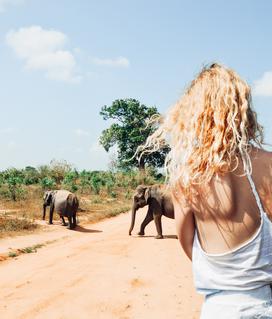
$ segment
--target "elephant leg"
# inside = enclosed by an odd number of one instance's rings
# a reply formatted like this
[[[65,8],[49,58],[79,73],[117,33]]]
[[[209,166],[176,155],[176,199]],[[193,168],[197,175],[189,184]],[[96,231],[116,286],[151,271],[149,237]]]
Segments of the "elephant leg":
[[[63,216],[61,216],[62,221],[62,225],[65,226],[69,225],[65,222],[65,220]]]
[[[160,214],[154,214],[154,219],[156,227],[157,232],[157,236],[154,238],[158,239],[162,239],[163,237],[162,232],[162,228],[161,219],[162,215]]]
[[[72,216],[68,216],[68,217],[69,222],[68,229],[73,229],[73,227]]]
[[[73,228],[76,228],[77,224],[76,215],[75,213],[72,218],[73,218]]]
[[[50,206],[49,222],[49,224],[53,224],[53,218],[54,206],[52,203]]]
[[[148,212],[140,227],[140,233],[139,231],[138,235],[142,236],[146,233],[144,231],[146,226],[153,220],[153,214],[151,214]]]
[[[43,220],[45,220],[46,212],[46,206],[44,203],[43,208]]]

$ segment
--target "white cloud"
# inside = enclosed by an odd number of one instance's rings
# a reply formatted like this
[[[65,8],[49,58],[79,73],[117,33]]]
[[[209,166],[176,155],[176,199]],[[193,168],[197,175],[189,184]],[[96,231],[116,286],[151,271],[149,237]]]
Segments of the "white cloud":
[[[16,149],[17,145],[16,142],[12,141],[9,141],[7,145],[8,150],[12,150]]]
[[[0,0],[0,13],[6,11],[6,8],[9,6],[14,6],[23,4],[26,1],[22,0]]]
[[[0,127],[0,134],[9,134],[14,132],[15,131],[14,128],[10,127],[6,127],[8,128],[3,128],[1,129]]]
[[[265,72],[262,77],[254,82],[253,93],[254,95],[271,96],[272,96],[272,71],[267,71],[269,72]]]
[[[93,58],[92,60],[94,64],[101,66],[118,67],[122,67],[126,68],[130,66],[130,63],[128,59],[124,57],[119,57],[114,59],[107,58],[109,59]]]
[[[90,132],[88,131],[83,130],[79,128],[75,130],[74,129],[74,133],[78,136],[80,137],[83,136],[90,136]]]
[[[68,42],[68,37],[62,32],[54,30],[46,30],[39,26],[33,26],[22,28],[16,31],[12,30],[7,33],[6,38],[7,43],[13,50],[17,56],[25,62],[25,69],[30,70],[39,70],[44,71],[46,77],[53,80],[68,82],[78,82],[81,80],[81,76],[77,74],[76,68],[77,68],[76,62],[74,56],[71,51],[64,49]]]

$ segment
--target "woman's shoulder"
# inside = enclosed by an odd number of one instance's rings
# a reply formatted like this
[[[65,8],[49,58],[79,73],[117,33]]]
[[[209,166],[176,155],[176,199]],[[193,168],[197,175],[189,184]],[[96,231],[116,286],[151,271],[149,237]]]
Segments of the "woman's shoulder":
[[[260,191],[264,189],[268,189],[265,193],[267,193],[269,187],[270,191],[269,192],[271,196],[272,188],[272,152],[269,151],[264,149],[254,148],[251,154],[250,153],[252,168],[252,173],[253,179],[257,188]]]
[[[253,148],[251,158],[253,169],[255,167],[262,170],[267,169],[272,169],[272,152],[268,150],[257,148]]]
[[[254,182],[261,199],[264,209],[272,221],[272,162],[272,152],[262,149],[257,149],[255,156],[252,156],[252,171]]]

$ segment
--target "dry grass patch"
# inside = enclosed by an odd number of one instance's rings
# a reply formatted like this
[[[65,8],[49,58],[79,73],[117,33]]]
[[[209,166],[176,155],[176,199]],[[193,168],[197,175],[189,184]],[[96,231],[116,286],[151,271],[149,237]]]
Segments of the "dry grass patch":
[[[6,216],[0,216],[0,238],[9,235],[16,235],[18,234],[36,230],[39,226],[33,221],[26,218],[21,218]]]
[[[131,206],[131,202],[124,196],[123,192],[119,191],[116,198],[109,198],[106,194],[83,196],[80,199],[80,205],[81,211],[78,215],[81,222],[86,223],[93,223],[99,221],[103,219],[112,217],[116,216],[121,213],[127,212]]]

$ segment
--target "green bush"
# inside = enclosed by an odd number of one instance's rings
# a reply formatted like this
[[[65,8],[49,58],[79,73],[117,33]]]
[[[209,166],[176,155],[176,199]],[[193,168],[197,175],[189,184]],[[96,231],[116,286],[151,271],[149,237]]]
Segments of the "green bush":
[[[88,192],[91,191],[92,187],[91,186],[91,172],[84,170],[79,174],[79,188],[82,193]]]
[[[6,197],[15,201],[20,198],[21,198],[24,193],[22,187],[24,175],[23,175],[22,171],[19,170],[14,168],[6,169],[3,173],[3,181],[7,186],[7,188]]]
[[[46,190],[47,189],[51,189],[55,187],[56,185],[56,184],[55,180],[49,177],[45,177],[40,180],[40,184],[42,188],[42,189]]]
[[[39,182],[39,173],[37,169],[33,167],[29,166],[27,166],[23,171],[24,178],[23,182],[25,185],[29,185],[38,184]]]
[[[77,180],[79,175],[77,171],[75,170],[66,173],[62,182],[62,186],[66,189],[70,190],[68,191],[76,192],[79,188],[77,184]]]
[[[99,194],[99,193],[101,189],[104,184],[104,182],[99,173],[100,172],[94,172],[91,177],[90,182],[90,184],[92,189],[95,194]]]

